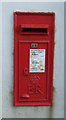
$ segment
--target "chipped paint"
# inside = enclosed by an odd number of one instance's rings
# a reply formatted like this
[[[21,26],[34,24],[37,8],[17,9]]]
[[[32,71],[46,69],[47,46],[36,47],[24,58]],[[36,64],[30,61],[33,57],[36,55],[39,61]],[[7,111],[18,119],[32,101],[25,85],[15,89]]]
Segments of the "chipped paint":
[[[13,90],[12,91],[11,89],[10,94],[13,95]]]
[[[53,105],[51,106],[49,106],[49,115],[48,113],[49,118],[53,118],[54,111],[55,103],[54,104],[55,96],[55,87],[53,85]]]

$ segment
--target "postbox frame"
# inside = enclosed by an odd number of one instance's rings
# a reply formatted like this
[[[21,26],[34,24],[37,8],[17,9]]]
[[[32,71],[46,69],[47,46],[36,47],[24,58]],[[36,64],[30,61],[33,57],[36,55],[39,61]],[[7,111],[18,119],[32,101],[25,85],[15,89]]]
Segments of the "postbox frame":
[[[26,12],[14,12],[14,106],[35,106],[33,105],[37,106],[41,106],[45,105],[46,106],[53,105],[52,98],[53,100],[53,70],[54,64],[53,66],[54,62],[54,29],[53,30],[53,39],[52,43],[53,41],[52,45],[53,43],[52,50],[53,48],[52,55],[52,59],[53,57],[52,63],[52,67],[51,72],[52,70],[52,74],[51,78],[52,78],[50,82],[50,86],[49,87],[49,82],[46,84],[48,84],[47,88],[48,87],[47,91],[48,90],[50,89],[48,96],[48,99],[45,99],[47,100],[42,103],[40,102],[38,103],[39,102],[29,103],[25,103],[25,104],[21,102],[19,102],[18,96],[19,92],[18,94],[19,89],[18,85],[19,85],[18,79],[19,79],[18,73],[19,75],[18,66],[18,54],[19,48],[17,36],[17,33],[15,29],[17,26],[17,16],[23,14],[32,14],[30,15],[34,14],[38,15],[37,14],[39,15],[42,14],[43,15],[44,14],[53,16],[53,20],[54,26],[55,29],[55,13],[44,13],[46,12],[42,13],[44,12],[39,13],[38,11],[38,13]],[[46,40],[42,41],[38,41],[36,42],[39,43],[44,43],[48,44],[48,49],[50,49],[50,42],[48,40],[44,41]],[[19,41],[19,43],[26,42],[31,42],[29,41]],[[49,77],[49,70],[48,72],[48,79]],[[30,41],[35,43],[36,41]],[[48,59],[49,57],[49,52],[48,54]],[[48,69],[49,67],[49,62],[48,64]],[[49,96],[50,93],[50,98]]]

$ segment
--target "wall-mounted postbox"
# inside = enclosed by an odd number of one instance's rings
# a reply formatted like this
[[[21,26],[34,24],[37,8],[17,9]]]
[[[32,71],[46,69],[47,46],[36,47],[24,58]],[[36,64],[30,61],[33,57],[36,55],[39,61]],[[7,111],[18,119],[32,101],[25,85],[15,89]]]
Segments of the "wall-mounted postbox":
[[[40,13],[20,12],[15,12],[14,15],[14,105],[17,106],[27,106],[44,105],[52,105],[52,100],[53,82],[53,67],[54,49],[54,24],[55,14],[53,13]]]

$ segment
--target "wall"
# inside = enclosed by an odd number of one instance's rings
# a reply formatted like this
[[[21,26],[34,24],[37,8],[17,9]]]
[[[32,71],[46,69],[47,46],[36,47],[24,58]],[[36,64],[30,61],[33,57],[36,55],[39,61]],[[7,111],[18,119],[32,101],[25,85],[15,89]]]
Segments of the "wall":
[[[64,33],[64,3],[58,2],[60,3],[48,3],[50,2],[46,3],[47,2],[43,3],[32,3],[30,2],[26,3],[22,2],[24,3],[17,2],[19,3],[14,2],[8,3],[9,2],[5,3],[6,2],[2,3],[2,15],[3,29],[2,33],[3,39],[2,49],[3,53],[3,72],[3,91],[2,95],[3,107],[3,114],[2,116],[6,118],[50,118],[63,118],[64,116],[64,63]],[[15,12],[16,11],[21,11],[26,12],[24,11],[41,12],[55,12],[56,14],[56,20],[55,27],[56,25],[55,38],[55,47],[54,70],[54,83],[53,100],[53,105],[52,107],[48,106],[28,107],[14,107],[13,104],[13,45],[14,41],[13,36],[14,36],[13,31],[13,12]]]
[[[2,3],[0,1],[0,120],[2,117]]]

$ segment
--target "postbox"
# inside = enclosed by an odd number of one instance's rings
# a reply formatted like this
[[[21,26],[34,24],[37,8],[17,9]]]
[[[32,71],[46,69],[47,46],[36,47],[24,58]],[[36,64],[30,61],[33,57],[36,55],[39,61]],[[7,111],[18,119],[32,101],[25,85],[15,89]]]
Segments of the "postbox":
[[[55,17],[55,13],[49,13],[37,12],[39,13],[33,12],[15,12],[14,15],[14,105],[17,106],[35,106],[52,105],[53,87],[53,70],[54,52],[54,41]]]

